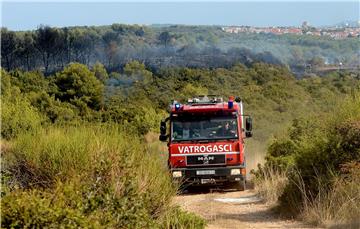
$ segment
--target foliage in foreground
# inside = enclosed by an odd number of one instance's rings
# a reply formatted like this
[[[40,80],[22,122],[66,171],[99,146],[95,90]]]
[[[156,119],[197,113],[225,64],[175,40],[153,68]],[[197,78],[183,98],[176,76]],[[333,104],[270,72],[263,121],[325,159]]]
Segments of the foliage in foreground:
[[[184,228],[188,225],[204,226],[204,221],[198,217],[174,208],[170,202],[172,197],[176,192],[176,187],[173,186],[167,173],[166,166],[157,153],[151,151],[134,136],[130,136],[120,129],[107,125],[103,126],[54,127],[41,130],[34,134],[25,134],[18,137],[4,153],[2,207],[2,226],[8,228],[22,228],[65,227],[76,228],[80,227],[105,228]]]
[[[288,184],[289,180],[287,176],[287,171],[278,168],[273,166],[267,166],[263,167],[258,164],[258,170],[252,174],[256,175],[253,177],[255,186],[255,191],[266,203],[270,205],[274,205],[277,203],[278,199],[283,193],[284,189]]]
[[[296,120],[290,129],[287,137],[273,142],[269,147],[266,165],[255,174],[261,179],[260,183],[266,183],[270,175],[262,172],[273,169],[281,171],[287,171],[289,181],[283,189],[279,198],[280,202],[279,210],[283,213],[289,215],[298,215],[311,222],[325,225],[334,223],[347,225],[355,228],[358,222],[360,197],[360,169],[359,165],[360,159],[360,93],[354,93],[336,106],[332,114],[325,116],[318,122],[313,116],[300,121]]]
[[[359,205],[360,201],[360,164],[354,162],[343,165],[342,170],[342,174],[333,177],[331,187],[324,186],[320,186],[318,192],[314,198],[306,189],[305,183],[299,177],[296,183],[301,191],[303,202],[303,210],[300,217],[313,224],[319,224],[327,226],[331,225],[332,228],[344,228],[355,229],[360,227],[360,222],[359,217],[360,213],[360,209]],[[322,178],[318,177],[319,184],[321,184]]]

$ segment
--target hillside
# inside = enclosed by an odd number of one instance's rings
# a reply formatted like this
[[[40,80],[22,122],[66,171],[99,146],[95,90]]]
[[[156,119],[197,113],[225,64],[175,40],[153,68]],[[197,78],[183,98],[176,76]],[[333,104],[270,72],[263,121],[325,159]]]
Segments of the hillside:
[[[267,145],[275,137],[286,136],[286,130],[293,125],[293,120],[312,115],[320,119],[334,110],[334,105],[341,103],[343,98],[360,91],[360,75],[347,72],[333,72],[324,77],[315,76],[299,80],[285,67],[256,62],[248,66],[238,64],[228,68],[163,68],[154,70],[137,61],[132,61],[125,64],[121,70],[108,72],[102,64],[98,63],[91,67],[78,63],[71,63],[60,70],[46,76],[40,71],[1,71],[2,120],[1,141],[3,157],[2,175],[2,226],[7,227],[81,227],[92,224],[94,228],[122,228],[129,225],[134,228],[203,228],[206,224],[204,220],[173,205],[172,198],[177,192],[177,186],[171,183],[167,172],[165,147],[156,140],[160,120],[166,116],[168,106],[172,99],[183,100],[199,94],[239,95],[245,104],[246,112],[254,117],[254,138],[248,141],[247,153],[248,169],[255,168],[257,162],[263,162]]]

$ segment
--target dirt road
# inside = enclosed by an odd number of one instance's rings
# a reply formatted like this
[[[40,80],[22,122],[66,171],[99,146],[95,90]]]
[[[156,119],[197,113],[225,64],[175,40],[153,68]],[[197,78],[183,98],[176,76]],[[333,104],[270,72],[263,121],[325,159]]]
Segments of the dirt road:
[[[314,228],[298,221],[280,219],[270,211],[270,207],[263,203],[255,195],[253,191],[248,190],[243,192],[211,192],[200,194],[188,194],[180,195],[175,198],[176,203],[186,210],[193,212],[205,218],[208,222],[207,229],[224,228],[238,229],[247,228]]]

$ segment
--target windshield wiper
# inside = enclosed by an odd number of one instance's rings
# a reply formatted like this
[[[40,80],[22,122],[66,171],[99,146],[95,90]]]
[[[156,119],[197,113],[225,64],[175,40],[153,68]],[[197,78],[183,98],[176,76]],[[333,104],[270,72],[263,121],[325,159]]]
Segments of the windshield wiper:
[[[202,143],[207,143],[211,141],[209,139],[205,139],[203,140],[199,140],[195,142]]]
[[[227,138],[220,138],[204,139],[187,139],[181,140],[183,139],[172,140],[172,142],[183,142],[200,143],[205,143],[221,141],[229,141],[239,139],[236,137],[229,137]]]

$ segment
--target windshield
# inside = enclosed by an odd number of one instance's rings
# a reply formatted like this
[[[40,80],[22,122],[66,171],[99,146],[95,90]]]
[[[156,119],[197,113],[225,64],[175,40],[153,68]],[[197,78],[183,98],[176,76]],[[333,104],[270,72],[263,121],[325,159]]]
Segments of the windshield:
[[[172,132],[172,141],[178,141],[201,140],[208,140],[227,139],[231,139],[238,138],[237,123],[237,116],[226,116],[226,117],[194,118],[177,118],[173,120],[171,128]]]

